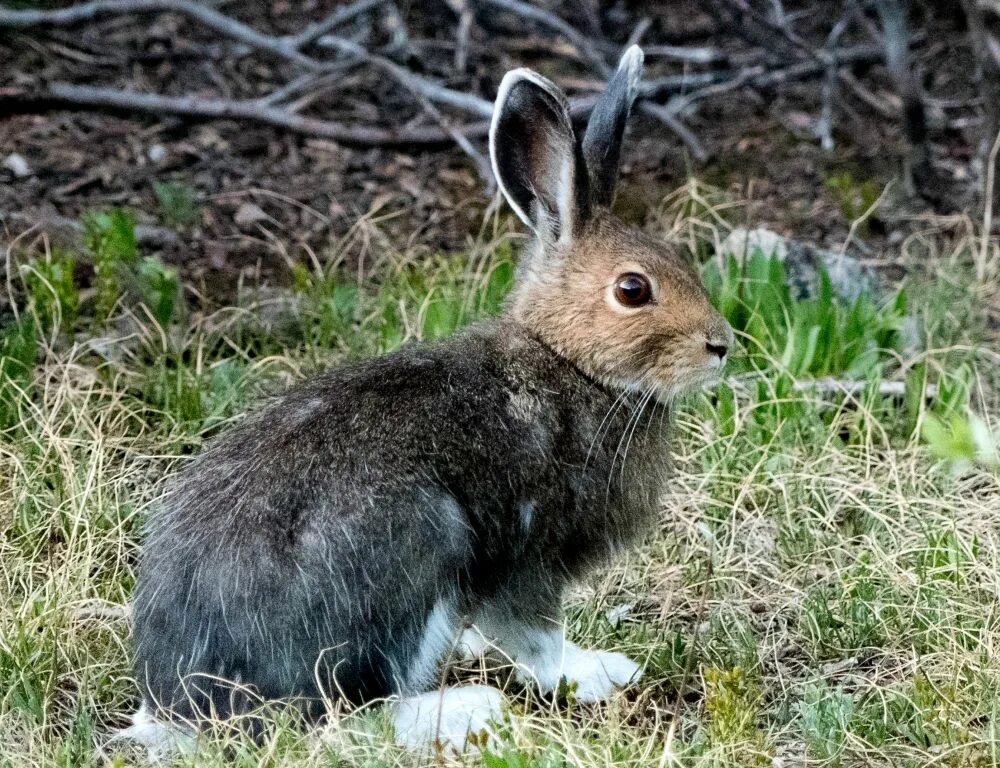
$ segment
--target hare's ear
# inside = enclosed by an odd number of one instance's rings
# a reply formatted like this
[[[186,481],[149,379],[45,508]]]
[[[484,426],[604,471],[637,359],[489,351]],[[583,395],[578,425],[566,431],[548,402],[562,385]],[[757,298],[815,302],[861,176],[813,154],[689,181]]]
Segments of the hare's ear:
[[[643,51],[633,44],[622,57],[617,70],[596,104],[587,126],[582,145],[583,154],[589,175],[591,202],[597,205],[608,206],[612,203],[619,170],[622,142],[629,114],[638,92],[643,70]]]
[[[500,84],[489,135],[490,153],[493,170],[500,189],[515,212],[545,242],[568,242],[585,220],[588,196],[586,172],[572,125],[566,97],[552,82],[530,70],[516,69],[507,73]]]

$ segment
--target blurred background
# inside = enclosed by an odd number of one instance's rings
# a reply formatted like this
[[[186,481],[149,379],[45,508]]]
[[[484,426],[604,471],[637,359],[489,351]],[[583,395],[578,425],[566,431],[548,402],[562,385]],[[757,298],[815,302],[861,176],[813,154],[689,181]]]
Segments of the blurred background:
[[[514,66],[532,66],[569,91],[581,120],[624,47],[636,41],[646,49],[645,99],[632,125],[618,211],[640,222],[691,175],[742,200],[747,221],[824,245],[842,242],[852,222],[880,199],[867,221],[864,241],[874,259],[900,243],[913,216],[981,210],[996,122],[1000,16],[995,2],[715,0],[648,2],[454,0],[414,3],[395,0],[226,2],[98,0],[79,4],[7,3],[0,11],[0,220],[9,236],[41,222],[57,233],[89,209],[126,206],[137,212],[139,224],[164,228],[139,233],[206,296],[229,295],[243,269],[279,274],[287,261],[337,241],[364,215],[393,213],[385,233],[401,244],[414,237],[444,249],[460,248],[478,231],[493,190],[483,135],[501,75]]]

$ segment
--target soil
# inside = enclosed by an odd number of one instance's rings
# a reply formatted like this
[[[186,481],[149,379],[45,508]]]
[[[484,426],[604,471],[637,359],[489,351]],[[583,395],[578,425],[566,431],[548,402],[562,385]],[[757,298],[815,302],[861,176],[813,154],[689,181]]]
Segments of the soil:
[[[179,229],[179,244],[160,249],[204,301],[225,301],[248,268],[280,283],[289,279],[288,261],[328,252],[362,216],[381,216],[380,226],[401,251],[415,241],[430,249],[461,250],[480,228],[489,199],[471,161],[453,145],[412,151],[395,148],[363,149],[235,121],[202,122],[63,110],[6,116],[0,122],[0,161],[16,153],[27,163],[29,173],[20,177],[9,167],[0,168],[0,214],[23,214],[6,222],[8,238],[24,229],[23,221],[55,215],[74,219],[87,209],[124,205],[135,210],[141,223],[163,224],[154,185],[176,180],[195,189],[202,212],[195,222]],[[895,116],[880,114],[843,89],[835,106],[834,151],[822,151],[813,129],[822,106],[819,82],[792,83],[762,94],[746,89],[704,100],[684,119],[712,156],[705,165],[695,165],[676,136],[650,117],[635,116],[627,142],[618,210],[640,222],[692,174],[746,203],[735,215],[740,221],[826,246],[844,242],[859,199],[888,190],[858,242],[872,261],[887,261],[916,216],[928,212],[972,209],[978,186],[975,158],[981,117],[974,77],[974,61],[957,3],[917,3],[912,24],[920,38],[913,52],[930,108],[932,157],[941,192],[932,202],[907,193],[901,179],[908,149]],[[267,93],[292,74],[287,66],[254,56],[234,56],[222,41],[176,13],[109,18],[75,28],[0,34],[0,88],[47,78],[178,95],[188,93],[245,97]],[[469,69],[448,84],[490,97],[506,68],[528,63],[564,83],[579,82],[586,69],[551,54],[551,38],[511,37],[509,47],[489,45],[489,38],[516,20],[496,18],[488,30],[474,23]],[[387,114],[420,117],[419,104],[385,78],[354,68],[302,108],[309,114],[335,113],[338,120],[377,123]],[[644,7],[652,22],[648,35],[658,43],[717,46],[737,65],[761,53],[731,33],[720,32],[695,0]],[[427,10],[416,4],[404,10],[409,53],[395,56],[402,64],[431,73],[447,70],[452,54],[455,21],[445,9]],[[258,28],[280,33],[295,32],[332,10],[333,2],[223,4],[221,9]],[[833,20],[821,13],[830,4],[787,3],[799,31],[819,48]],[[890,107],[900,104],[883,65],[853,70],[868,91]],[[626,34],[640,16],[637,7],[617,4],[604,12],[609,38]],[[650,58],[646,74],[651,77],[684,71],[679,63]],[[388,43],[392,32],[381,21],[375,28],[339,30]],[[860,34],[845,44],[872,42]]]

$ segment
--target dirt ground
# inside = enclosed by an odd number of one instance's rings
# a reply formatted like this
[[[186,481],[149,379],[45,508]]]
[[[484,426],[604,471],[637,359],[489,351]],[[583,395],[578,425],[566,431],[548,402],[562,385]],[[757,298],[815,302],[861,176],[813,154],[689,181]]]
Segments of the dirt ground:
[[[453,145],[415,151],[349,147],[256,125],[227,121],[199,122],[62,110],[5,116],[0,123],[0,159],[21,155],[30,171],[22,176],[0,167],[0,216],[10,237],[38,218],[57,216],[75,218],[86,209],[125,205],[137,211],[140,223],[161,224],[154,184],[176,180],[196,191],[202,214],[161,255],[178,266],[197,295],[226,300],[241,271],[251,268],[282,282],[289,260],[324,251],[366,213],[392,214],[383,225],[402,244],[416,240],[433,249],[459,250],[479,228],[489,200],[471,162]],[[734,216],[752,226],[765,226],[806,241],[839,245],[869,200],[886,191],[878,209],[856,240],[866,258],[885,262],[921,213],[973,210],[980,174],[973,161],[981,120],[974,79],[974,63],[957,3],[920,4],[914,12],[914,56],[928,100],[934,166],[944,192],[933,202],[907,194],[901,179],[907,149],[895,116],[899,103],[883,65],[856,68],[853,73],[890,111],[882,115],[843,88],[835,106],[834,151],[823,152],[812,129],[822,108],[819,82],[792,83],[761,93],[746,89],[704,100],[684,119],[712,156],[706,164],[694,163],[676,136],[650,117],[638,116],[631,127],[618,206],[624,216],[640,221],[691,174],[747,202]],[[268,92],[283,72],[280,65],[228,54],[222,43],[178,14],[155,14],[145,26],[123,17],[70,29],[0,34],[0,88],[48,78],[174,94],[249,96]],[[647,6],[657,42],[716,46],[730,55],[733,67],[753,58],[755,49],[732,34],[720,33],[695,1]],[[316,94],[308,110],[350,110],[355,121],[379,122],[379,110],[415,110],[409,95],[362,70],[352,72]],[[580,81],[574,66],[545,54],[541,40],[480,56],[457,84],[491,94],[506,68],[527,62],[566,84]],[[331,9],[332,2],[276,2],[222,8],[256,27],[282,32],[296,31]],[[452,29],[434,25],[435,16],[414,6],[405,11],[410,66],[430,71],[450,53]],[[684,72],[684,64],[650,59],[647,77]],[[813,24],[818,45],[830,19],[797,16],[799,28]],[[618,5],[609,14],[637,18],[637,8]],[[474,27],[473,39],[484,43],[493,32]],[[789,13],[809,12],[808,3],[789,4]]]

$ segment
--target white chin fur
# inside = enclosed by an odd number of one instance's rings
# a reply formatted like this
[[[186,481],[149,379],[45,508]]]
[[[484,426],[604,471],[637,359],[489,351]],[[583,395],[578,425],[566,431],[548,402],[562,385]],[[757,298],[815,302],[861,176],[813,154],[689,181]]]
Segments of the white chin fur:
[[[131,741],[145,748],[150,762],[158,763],[180,754],[189,754],[194,751],[195,737],[191,730],[181,725],[156,719],[149,711],[144,703],[132,717],[132,725],[115,733],[109,741],[109,744],[118,741]]]
[[[475,749],[496,743],[495,724],[501,721],[503,710],[503,695],[499,690],[487,686],[469,685],[430,692],[403,699],[392,705],[396,744],[415,750],[434,748],[438,744],[443,751],[459,754],[468,749]],[[480,737],[486,733],[485,745]]]

